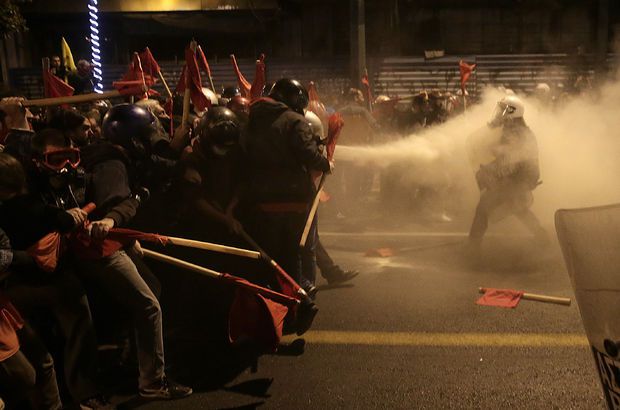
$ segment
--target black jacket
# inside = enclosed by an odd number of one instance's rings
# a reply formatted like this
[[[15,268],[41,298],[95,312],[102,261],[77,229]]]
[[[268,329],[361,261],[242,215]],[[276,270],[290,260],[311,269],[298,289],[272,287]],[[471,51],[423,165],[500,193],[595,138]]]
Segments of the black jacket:
[[[248,185],[249,200],[253,202],[309,202],[315,191],[308,171],[313,170],[328,172],[330,168],[328,160],[320,153],[308,122],[303,116],[293,111],[284,104],[268,98],[257,100],[251,107],[247,132],[247,153],[249,170]]]
[[[86,203],[94,202],[98,208],[91,214],[91,220],[98,220],[104,218],[112,218],[115,222],[115,226],[125,225],[134,218],[138,210],[140,203],[133,194],[128,169],[129,160],[120,148],[108,143],[100,144],[93,144],[82,148],[82,163],[86,172]]]

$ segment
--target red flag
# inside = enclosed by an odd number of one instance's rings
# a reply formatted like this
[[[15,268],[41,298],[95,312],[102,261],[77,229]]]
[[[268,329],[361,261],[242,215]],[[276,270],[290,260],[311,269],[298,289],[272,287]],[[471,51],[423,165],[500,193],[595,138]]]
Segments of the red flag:
[[[339,136],[344,125],[344,121],[340,113],[334,113],[329,118],[329,123],[327,140],[326,147],[327,153],[327,157],[330,161],[333,157],[334,153]]]
[[[275,352],[282,337],[284,320],[289,311],[288,307],[264,296],[242,287],[237,287],[234,300],[229,311],[229,340],[233,343],[238,340],[242,340],[248,338],[258,343],[266,351],[271,352]]]
[[[122,82],[129,81],[138,81],[143,82],[146,86],[151,87],[155,82],[155,77],[151,74],[145,73],[142,65],[142,61],[138,53],[134,52],[131,63],[129,64],[128,69],[121,79]]]
[[[118,228],[113,228],[103,240],[97,240],[92,238],[86,229],[80,230],[71,235],[69,245],[72,251],[82,259],[100,259],[111,255],[117,251],[131,244],[136,240],[148,242],[154,242],[163,245],[167,244],[168,238],[165,236],[128,229]]]
[[[254,80],[251,86],[250,92],[251,100],[255,100],[261,97],[266,83],[266,73],[265,58],[265,54],[261,54],[259,59],[256,62],[256,68]]]
[[[501,307],[508,308],[515,308],[519,304],[524,292],[510,289],[502,289],[486,288],[483,296],[477,300],[476,304],[480,305]]]
[[[73,95],[75,89],[53,74],[48,70],[43,70],[44,89],[45,97],[51,98],[69,96]]]
[[[123,95],[138,95],[143,94],[146,99],[150,95],[159,95],[155,90],[150,89],[154,84],[156,79],[153,75],[145,74],[142,66],[142,62],[138,53],[134,52],[131,63],[129,64],[128,69],[121,79],[122,80],[113,82],[113,86]],[[137,92],[140,88],[141,92]],[[147,91],[144,90],[146,87]]]
[[[476,68],[476,64],[469,65],[462,60],[460,60],[459,65],[461,81],[461,90],[463,90],[463,95],[465,90],[465,86],[475,68]]]
[[[36,243],[27,249],[27,253],[32,257],[39,268],[46,272],[52,272],[56,269],[61,253],[61,235],[56,231],[45,236]]]
[[[199,67],[205,71],[208,76],[209,77],[213,76],[212,75],[210,67],[205,55],[200,45],[197,48],[198,59],[198,63]],[[211,90],[214,91],[216,90]]]
[[[365,90],[365,96],[367,100],[367,104],[369,111],[372,111],[372,105],[373,101],[372,92],[369,79],[368,73],[366,70],[364,74],[362,77],[361,82],[364,86]]]
[[[234,54],[231,54],[230,56],[234,71],[237,78],[239,87],[242,95],[246,98],[251,98],[251,89],[252,87],[250,83],[248,82],[240,71]]]
[[[46,272],[53,272],[56,268],[62,252],[62,236],[57,232],[49,233],[27,249],[27,253],[32,257],[39,268]],[[91,213],[95,208],[95,203],[89,203],[82,209],[87,213]]]
[[[161,69],[150,50],[147,46],[143,52],[139,53],[139,57],[141,61],[143,72],[148,75],[154,79],[156,79]]]
[[[2,362],[15,354],[19,350],[20,346],[19,340],[16,331],[23,328],[25,322],[19,312],[6,296],[4,296],[0,291],[0,362]]]
[[[211,107],[211,101],[206,97],[202,91],[202,84],[196,53],[187,45],[185,52],[186,63],[176,88],[177,93],[184,93],[188,87],[189,89],[192,102],[197,111],[204,111],[206,108]]]

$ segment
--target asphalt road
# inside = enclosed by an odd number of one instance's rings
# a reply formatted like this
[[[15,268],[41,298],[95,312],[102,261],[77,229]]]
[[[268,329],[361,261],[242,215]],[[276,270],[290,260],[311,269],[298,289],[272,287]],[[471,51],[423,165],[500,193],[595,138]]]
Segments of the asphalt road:
[[[377,224],[366,229],[347,229],[329,221],[322,224],[322,241],[335,260],[345,268],[361,270],[361,274],[348,285],[329,288],[321,278],[317,300],[320,310],[312,330],[305,335],[305,351],[299,355],[285,349],[281,355],[262,355],[255,364],[237,356],[233,370],[223,359],[208,354],[195,360],[205,364],[188,371],[177,366],[175,370],[183,380],[195,384],[195,395],[181,401],[144,403],[128,398],[124,405],[128,408],[161,409],[335,409],[374,409],[385,408],[420,409],[458,408],[589,409],[605,408],[595,368],[575,303],[568,307],[523,300],[515,310],[475,305],[478,286],[520,289],[531,292],[574,298],[557,243],[542,249],[520,230],[506,224],[491,232],[477,258],[463,245],[465,228],[462,224],[421,227],[409,224],[386,230]],[[363,256],[368,249],[390,247],[395,255],[384,258]],[[204,372],[224,376],[204,382]],[[183,338],[173,342],[178,349]]]

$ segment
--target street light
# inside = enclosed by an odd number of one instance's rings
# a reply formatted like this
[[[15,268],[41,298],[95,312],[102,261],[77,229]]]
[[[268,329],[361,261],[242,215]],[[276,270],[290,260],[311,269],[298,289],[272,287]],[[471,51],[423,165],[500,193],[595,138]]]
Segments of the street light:
[[[103,79],[103,74],[101,60],[101,47],[100,42],[99,19],[98,15],[99,11],[98,6],[98,0],[88,0],[88,9],[90,33],[91,52],[93,69],[93,76],[95,79],[94,91],[98,93],[103,93],[102,83]]]

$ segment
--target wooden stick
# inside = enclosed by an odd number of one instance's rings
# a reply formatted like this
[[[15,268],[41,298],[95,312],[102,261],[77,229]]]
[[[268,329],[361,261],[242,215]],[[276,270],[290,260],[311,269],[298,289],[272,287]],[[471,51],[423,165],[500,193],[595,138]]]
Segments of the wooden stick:
[[[38,99],[32,100],[26,100],[22,102],[22,105],[26,107],[38,107],[80,103],[93,101],[112,98],[124,96],[117,90],[108,91],[109,92],[83,94],[70,96]]]
[[[191,97],[190,92],[188,76],[190,75],[186,65],[185,72],[185,79],[186,85],[183,96],[183,105],[182,120],[182,124],[186,124],[189,122],[190,106]]]
[[[172,93],[161,71],[158,71],[158,75],[164,86],[169,97],[172,97]]]
[[[317,192],[313,201],[312,206],[309,212],[303,232],[299,243],[300,247],[304,247],[307,241],[308,236],[317,211],[320,200],[320,194],[321,196],[323,186],[326,178],[325,172],[321,177]]]
[[[135,52],[134,51],[134,55],[136,60],[138,64],[139,70],[141,74],[142,85],[144,89],[148,90],[147,86],[146,85],[144,73],[139,55],[139,53]],[[148,92],[146,91],[145,92],[143,97],[147,99],[148,99]],[[136,97],[132,96],[131,97],[131,102],[133,105],[135,98]]]
[[[544,295],[528,293],[523,293],[522,298],[523,299],[537,301],[547,303],[559,304],[563,305],[570,306],[571,302],[570,298],[559,297]],[[485,293],[487,290],[487,288],[479,287],[479,293]]]
[[[189,121],[191,95],[190,90],[190,75],[189,68],[186,62],[185,71],[185,88],[183,98],[183,105],[182,124],[187,124]],[[190,48],[195,55],[197,47],[197,42],[193,39],[190,43]]]
[[[143,248],[142,251],[144,255],[153,259],[171,264],[200,274],[209,277],[218,279],[223,276],[223,274],[204,267],[187,262],[173,257],[146,249]]]
[[[209,82],[211,89],[216,95],[217,93],[217,91],[215,89],[213,80],[210,72],[206,72]],[[200,47],[201,54],[204,55],[204,53],[202,50],[201,46],[198,46],[199,49]],[[206,61],[206,56],[205,59]]]
[[[167,237],[168,241],[167,242],[173,245],[181,246],[213,251],[223,253],[245,257],[255,259],[260,259],[261,255],[259,252],[250,250],[222,245],[176,237]]]

